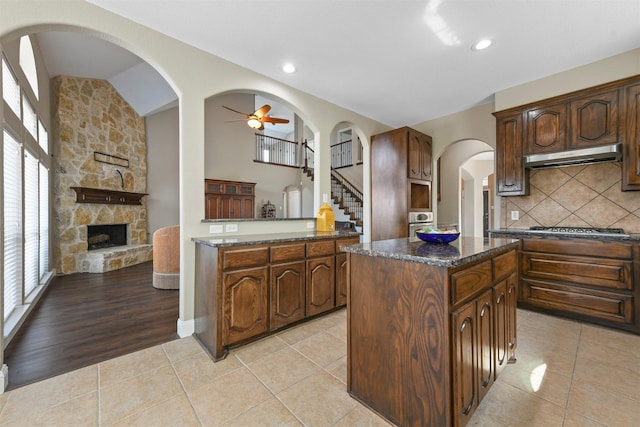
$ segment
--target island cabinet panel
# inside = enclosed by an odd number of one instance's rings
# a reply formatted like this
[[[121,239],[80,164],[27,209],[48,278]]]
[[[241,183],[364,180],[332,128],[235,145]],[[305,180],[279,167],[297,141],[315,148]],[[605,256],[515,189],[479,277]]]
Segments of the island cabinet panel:
[[[264,236],[259,236],[262,243],[225,246],[217,246],[200,243],[196,244],[195,313],[195,337],[209,352],[215,361],[222,359],[227,355],[228,347],[242,344],[345,304],[346,300],[336,299],[336,283],[340,280],[342,287],[341,294],[346,293],[346,266],[344,262],[345,253],[336,254],[336,249],[359,241],[359,236],[323,238],[287,241],[264,244]],[[340,256],[340,270],[336,269],[336,256]]]
[[[353,238],[337,239],[336,242],[336,254],[335,267],[336,271],[335,284],[335,292],[336,306],[344,306],[347,302],[348,271],[347,254],[342,251],[341,246],[345,246],[350,245],[357,244],[361,241],[359,237],[351,237]]]
[[[634,244],[629,242],[600,241],[588,239],[523,238],[520,259],[521,278],[519,296],[520,304],[525,307],[542,309],[580,319],[631,330],[637,330],[637,321],[635,311],[638,290],[634,278],[637,267],[634,263]]]
[[[347,386],[349,394],[394,424],[401,426],[465,426],[498,376],[497,363],[515,362],[516,325],[515,294],[509,297],[509,289],[515,293],[517,280],[516,249],[512,247],[482,257],[463,266],[445,267],[349,252],[349,298],[347,306],[348,322]],[[505,260],[514,261],[508,269]]]

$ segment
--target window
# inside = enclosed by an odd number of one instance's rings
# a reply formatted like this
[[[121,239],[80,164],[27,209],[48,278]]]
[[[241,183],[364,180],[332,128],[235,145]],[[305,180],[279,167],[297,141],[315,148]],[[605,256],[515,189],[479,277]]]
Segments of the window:
[[[3,244],[4,252],[3,267],[5,336],[12,336],[21,319],[29,312],[30,304],[45,286],[40,286],[51,278],[49,254],[50,235],[49,216],[50,203],[49,186],[50,161],[48,135],[45,118],[39,110],[37,99],[37,76],[30,43],[20,44],[20,65],[25,75],[12,73],[12,64],[2,56],[2,75],[4,110],[4,118],[2,138],[3,146],[2,154],[4,199],[3,212]],[[32,57],[23,63],[24,55]],[[28,46],[30,50],[25,53],[24,46]]]
[[[21,148],[18,142],[8,132],[4,131],[3,165],[4,169],[3,177],[4,189],[4,209],[3,213],[4,229],[4,309],[4,319],[6,320],[16,307],[21,304],[22,294],[22,195],[21,172]]]
[[[21,98],[20,91],[20,87],[14,75],[3,58],[2,63],[3,94],[3,99],[16,116],[20,117],[20,102]]]
[[[20,40],[19,64],[23,71],[36,99],[39,99],[39,90],[36,64],[32,45],[29,36],[23,36]]]

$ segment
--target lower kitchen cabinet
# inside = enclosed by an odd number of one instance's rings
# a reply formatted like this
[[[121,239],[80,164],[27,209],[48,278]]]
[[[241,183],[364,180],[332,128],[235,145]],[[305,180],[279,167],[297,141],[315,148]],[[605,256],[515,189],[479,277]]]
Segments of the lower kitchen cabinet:
[[[304,260],[295,262],[282,264],[271,265],[270,290],[271,299],[270,306],[270,327],[274,329],[285,326],[305,318],[305,277],[306,269]]]
[[[216,361],[225,357],[229,346],[239,344],[273,332],[279,329],[346,304],[346,300],[336,299],[336,282],[344,284],[344,280],[336,278],[347,273],[336,271],[336,252],[340,246],[358,243],[360,237],[356,236],[324,238],[254,244],[221,246],[196,243],[195,308],[195,335]],[[264,236],[260,236],[260,241],[264,242]],[[345,253],[339,253],[341,260]]]
[[[269,326],[267,301],[268,287],[268,268],[264,267],[235,271],[223,274],[223,304],[226,309],[224,314],[223,327],[224,344],[229,345],[266,332]]]
[[[634,253],[639,252],[632,242],[608,241],[585,239],[523,238],[520,257],[521,277],[519,303],[524,307],[533,308],[605,325],[638,332],[637,306],[638,290],[634,279],[635,273]]]
[[[320,258],[310,259],[306,261],[307,265],[306,292],[307,290],[306,307],[307,316],[323,313],[335,307],[335,256],[326,256]]]

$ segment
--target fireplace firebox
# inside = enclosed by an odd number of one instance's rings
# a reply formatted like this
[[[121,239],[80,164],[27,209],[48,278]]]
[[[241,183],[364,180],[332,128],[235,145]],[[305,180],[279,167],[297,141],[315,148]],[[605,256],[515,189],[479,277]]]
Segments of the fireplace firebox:
[[[127,224],[111,224],[107,225],[87,225],[87,237],[88,249],[89,251],[94,250],[127,245]]]

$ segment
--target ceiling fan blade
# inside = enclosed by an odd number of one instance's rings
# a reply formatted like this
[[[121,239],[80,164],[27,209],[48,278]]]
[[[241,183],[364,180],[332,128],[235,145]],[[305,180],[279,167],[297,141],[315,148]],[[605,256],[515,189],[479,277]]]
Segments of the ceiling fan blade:
[[[270,111],[271,107],[270,105],[266,104],[265,105],[256,110],[253,114],[254,115],[259,118],[266,116],[266,114]]]
[[[266,116],[262,118],[261,121],[266,122],[275,123],[289,123],[289,121],[290,120],[281,118],[273,117]]]
[[[222,107],[233,112],[243,115],[248,117],[249,115],[249,114],[238,111],[231,108],[223,105]]]
[[[239,119],[237,120],[232,120],[224,121],[225,123],[238,122],[246,122],[246,119]]]

